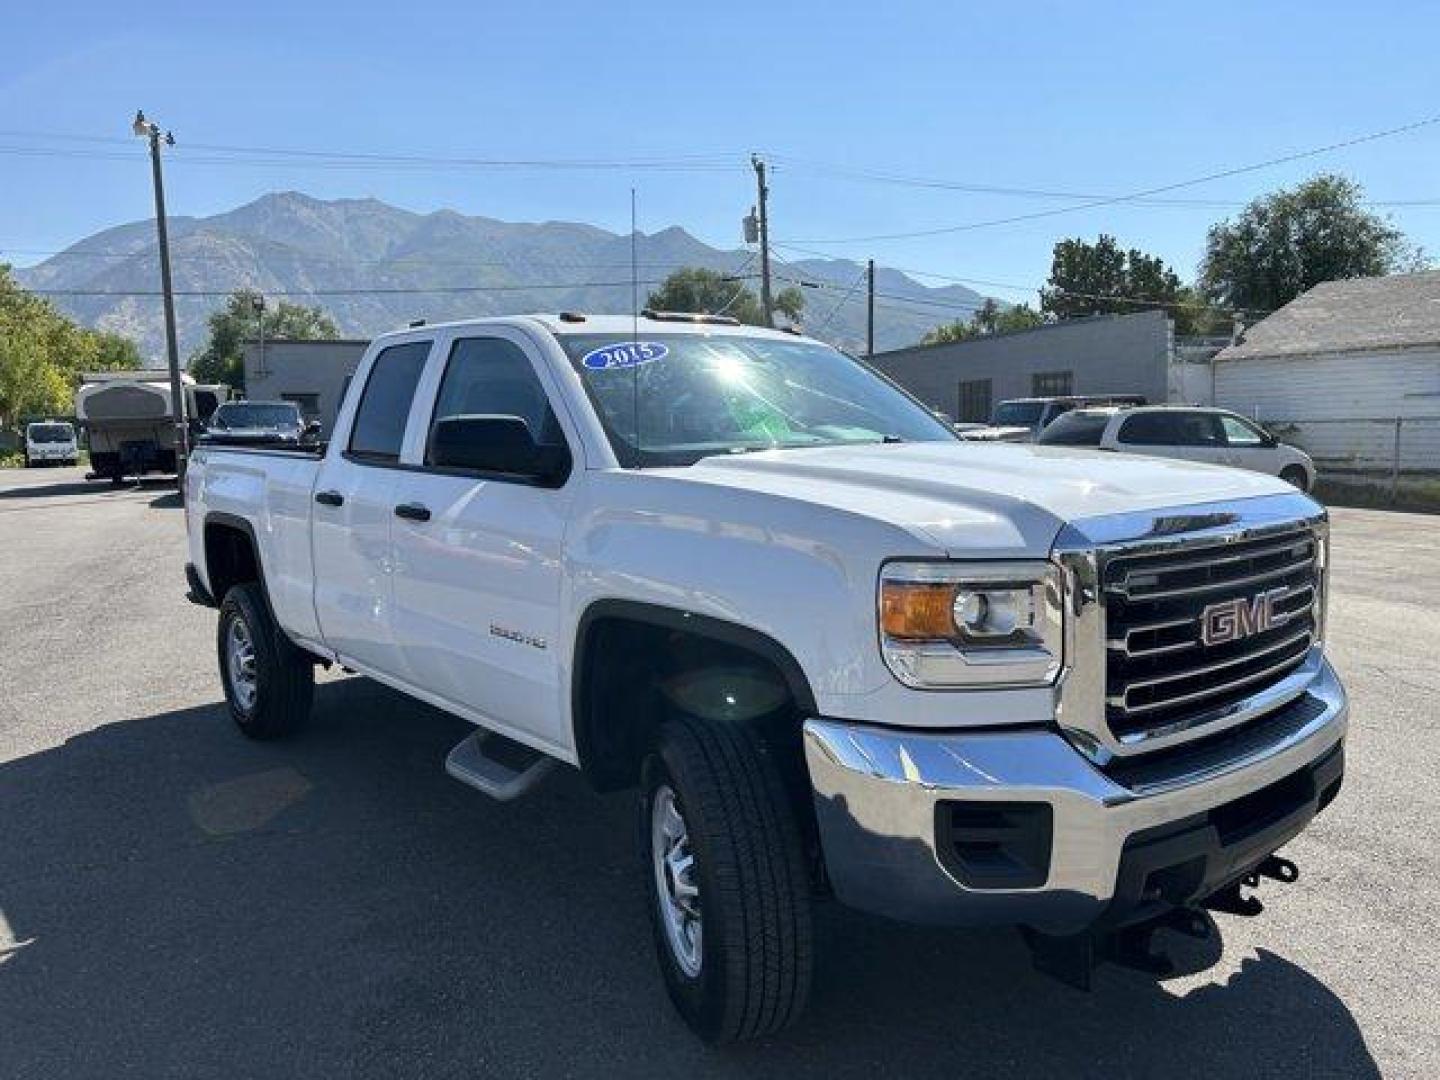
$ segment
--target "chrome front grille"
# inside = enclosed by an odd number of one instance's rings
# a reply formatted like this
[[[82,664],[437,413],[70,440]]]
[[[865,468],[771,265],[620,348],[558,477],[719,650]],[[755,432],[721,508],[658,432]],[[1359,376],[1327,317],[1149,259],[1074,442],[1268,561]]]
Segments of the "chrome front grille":
[[[1290,674],[1304,661],[1318,635],[1321,544],[1319,533],[1308,524],[1252,536],[1218,537],[1213,544],[1187,543],[1105,553],[1098,567],[1105,614],[1105,720],[1113,737],[1125,743],[1156,733],[1194,727]]]

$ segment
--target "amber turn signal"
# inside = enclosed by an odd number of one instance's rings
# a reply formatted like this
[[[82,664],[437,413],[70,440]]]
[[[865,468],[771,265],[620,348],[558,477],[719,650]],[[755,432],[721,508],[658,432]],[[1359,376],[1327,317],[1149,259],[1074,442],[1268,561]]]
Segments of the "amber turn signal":
[[[938,640],[951,638],[956,634],[953,607],[956,590],[955,583],[883,581],[881,596],[881,624],[884,634],[891,639]]]

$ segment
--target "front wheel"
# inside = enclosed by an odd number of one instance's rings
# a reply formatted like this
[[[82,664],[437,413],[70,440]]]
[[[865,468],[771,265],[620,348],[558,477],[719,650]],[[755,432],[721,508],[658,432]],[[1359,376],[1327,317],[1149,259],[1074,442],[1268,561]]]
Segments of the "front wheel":
[[[706,1041],[716,1043],[759,1037],[782,1029],[802,1012],[810,987],[812,939],[809,887],[798,824],[767,747],[748,728],[679,717],[663,725],[658,750],[645,761],[640,808],[640,840],[658,957],[669,996],[687,1023]]]
[[[313,696],[313,664],[309,657],[287,640],[272,618],[260,585],[246,582],[229,589],[222,603],[217,634],[218,660],[229,712],[242,733],[253,739],[279,738],[297,729],[309,715]]]

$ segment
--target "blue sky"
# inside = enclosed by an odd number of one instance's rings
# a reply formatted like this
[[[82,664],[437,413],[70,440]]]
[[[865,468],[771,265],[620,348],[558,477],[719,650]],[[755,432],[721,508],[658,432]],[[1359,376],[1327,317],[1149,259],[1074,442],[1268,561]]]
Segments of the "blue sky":
[[[167,173],[172,214],[213,214],[272,190],[297,189],[322,197],[372,195],[417,211],[445,207],[512,220],[581,220],[621,231],[628,227],[630,186],[638,186],[642,230],[679,224],[712,244],[738,245],[740,218],[754,197],[748,152],[774,154],[772,236],[851,257],[991,282],[1040,285],[1057,238],[1109,231],[1193,274],[1208,225],[1255,195],[1328,168],[1358,179],[1374,200],[1436,199],[1438,205],[1389,211],[1410,237],[1440,255],[1440,125],[1173,194],[1226,205],[1117,205],[937,237],[816,245],[807,241],[935,228],[1065,206],[1072,202],[859,181],[803,162],[984,185],[1104,195],[1153,187],[1439,115],[1440,6],[1429,4],[968,4],[589,4],[193,4],[23,4],[6,13],[0,76],[0,258],[25,265],[102,227],[149,215],[149,182],[140,142],[67,142],[52,136],[125,137],[134,108],[143,107],[177,134]],[[704,157],[705,168],[572,170],[329,166],[273,157],[218,164],[206,145],[513,159]],[[1024,293],[982,284],[980,290],[1014,300]]]

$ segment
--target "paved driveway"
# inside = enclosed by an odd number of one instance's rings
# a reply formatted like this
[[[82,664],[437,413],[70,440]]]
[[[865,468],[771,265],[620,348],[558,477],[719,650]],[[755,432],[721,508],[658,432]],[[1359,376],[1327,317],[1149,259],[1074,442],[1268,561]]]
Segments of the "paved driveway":
[[[594,796],[575,775],[559,775],[522,803],[496,804],[443,776],[441,760],[466,726],[358,678],[327,678],[317,692],[314,722],[299,739],[266,746],[241,740],[221,712],[213,656],[213,614],[182,602],[183,512],[166,489],[87,486],[73,469],[0,475],[0,1077],[483,1076],[1073,1076],[1435,1075],[1440,1072],[1440,854],[1436,696],[1440,691],[1440,518],[1337,510],[1333,650],[1354,695],[1350,772],[1342,798],[1290,851],[1305,875],[1257,920],[1219,917],[1220,940],[1179,946],[1189,973],[1163,982],[1104,968],[1096,992],[1081,995],[1034,974],[1015,934],[947,933],[896,926],[829,906],[822,911],[815,997],[799,1027],[770,1042],[717,1053],[700,1046],[672,1014],[656,976],[634,854],[630,798]]]

